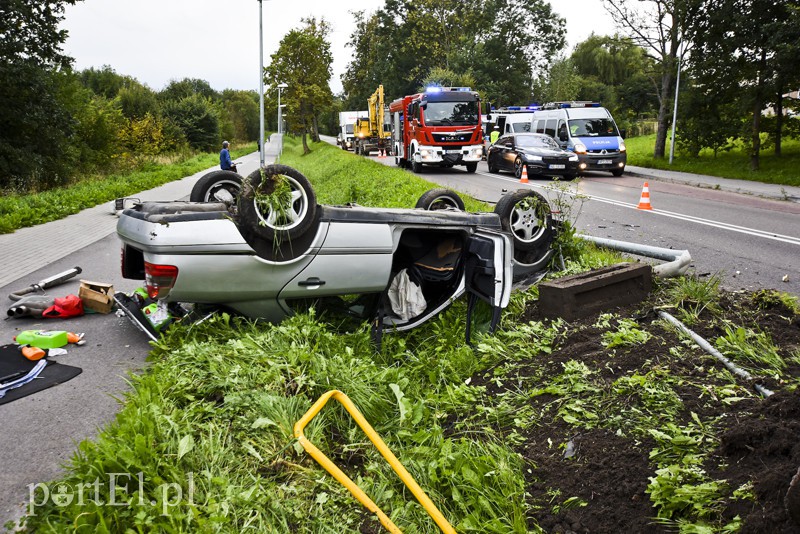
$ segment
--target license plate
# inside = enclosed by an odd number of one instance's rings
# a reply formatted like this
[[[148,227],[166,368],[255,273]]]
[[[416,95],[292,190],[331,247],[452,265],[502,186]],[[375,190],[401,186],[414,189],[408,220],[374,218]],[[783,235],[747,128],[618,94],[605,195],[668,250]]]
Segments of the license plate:
[[[549,167],[549,169],[565,169],[565,165],[563,164],[550,164]]]
[[[603,160],[599,160],[598,163],[600,165],[608,165],[612,164],[612,160],[608,159],[601,159]]]
[[[446,150],[445,153],[450,154],[460,154],[463,152],[460,150]]]

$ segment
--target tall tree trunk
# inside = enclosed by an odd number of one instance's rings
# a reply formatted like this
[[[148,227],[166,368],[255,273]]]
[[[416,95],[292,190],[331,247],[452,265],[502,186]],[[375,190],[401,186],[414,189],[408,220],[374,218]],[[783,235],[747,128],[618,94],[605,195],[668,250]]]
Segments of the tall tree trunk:
[[[760,123],[762,107],[761,99],[756,96],[753,108],[753,119],[751,135],[750,169],[754,171],[759,170],[760,136]]]
[[[664,158],[666,149],[666,141],[669,128],[669,112],[670,96],[672,80],[672,67],[666,68],[662,74],[661,91],[659,98],[659,102],[658,121],[654,151],[654,158]]]
[[[755,171],[759,170],[760,164],[760,150],[761,146],[760,135],[760,129],[761,115],[764,105],[764,82],[766,75],[766,49],[761,49],[760,66],[755,89],[753,108],[753,116],[751,144],[750,165],[751,170]]]
[[[776,117],[775,146],[775,155],[780,157],[781,153],[782,134],[783,118],[782,95],[783,89],[782,84],[779,77],[778,83],[778,87],[776,103],[775,107]]]
[[[318,120],[316,115],[314,115],[312,119],[312,141],[318,143],[320,142],[319,132],[318,125]]]

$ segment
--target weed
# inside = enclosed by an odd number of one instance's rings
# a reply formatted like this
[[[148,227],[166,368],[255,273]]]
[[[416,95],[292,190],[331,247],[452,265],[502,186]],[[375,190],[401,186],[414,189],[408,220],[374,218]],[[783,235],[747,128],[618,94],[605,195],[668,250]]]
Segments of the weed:
[[[719,307],[717,303],[720,297],[719,288],[722,278],[721,273],[716,273],[704,279],[694,276],[684,276],[676,278],[667,284],[663,299],[669,305],[676,307],[680,319],[685,323],[690,325],[696,323],[703,311],[707,309],[714,314],[719,313]]]
[[[730,324],[724,324],[725,335],[716,339],[715,344],[718,350],[739,364],[745,363],[758,370],[762,369],[774,372],[783,371],[786,367],[786,362],[778,353],[768,334],[763,332],[757,332]]]

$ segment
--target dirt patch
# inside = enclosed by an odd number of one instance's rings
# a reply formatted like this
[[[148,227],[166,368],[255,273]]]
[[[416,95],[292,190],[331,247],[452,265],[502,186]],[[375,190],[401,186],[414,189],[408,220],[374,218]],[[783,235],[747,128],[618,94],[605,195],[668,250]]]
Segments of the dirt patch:
[[[597,327],[597,315],[571,323],[568,336],[553,353],[518,362],[511,370],[503,368],[503,380],[497,380],[493,370],[472,377],[472,383],[485,386],[489,397],[498,398],[525,384],[547,385],[549,377],[559,376],[567,362],[580,362],[590,369],[596,384],[609,384],[620,377],[646,373],[655,368],[674,377],[682,377],[672,388],[681,406],[673,420],[689,424],[696,419],[708,423],[715,445],[702,466],[711,479],[726,481],[730,489],[711,523],[722,525],[740,516],[743,533],[800,533],[800,527],[791,518],[783,502],[791,481],[800,466],[800,393],[791,390],[792,381],[765,377],[761,382],[776,393],[766,400],[754,397],[730,403],[715,400],[714,390],[726,384],[717,372],[709,374],[709,367],[722,366],[699,349],[692,349],[652,314],[653,302],[638,306],[617,310],[620,317],[633,317],[652,335],[645,343],[611,351],[602,345],[602,327]],[[522,433],[517,451],[527,462],[526,488],[532,511],[529,523],[552,533],[677,532],[676,525],[667,526],[654,520],[657,512],[646,490],[657,468],[649,455],[657,443],[645,434],[629,429],[604,428],[602,421],[589,430],[570,424],[552,407],[559,399],[546,393],[531,398],[530,406],[539,417],[535,425],[526,429],[499,428],[500,433]],[[701,321],[690,327],[711,341],[724,334],[724,319],[768,334],[781,356],[788,359],[800,349],[800,319],[779,302],[761,294],[737,293],[725,295],[715,313],[703,312]],[[740,487],[749,487],[755,499],[735,498],[729,493]],[[523,321],[541,320],[534,303],[527,311]],[[800,368],[792,362],[783,377],[800,377]],[[631,408],[638,406],[634,394],[631,399]]]

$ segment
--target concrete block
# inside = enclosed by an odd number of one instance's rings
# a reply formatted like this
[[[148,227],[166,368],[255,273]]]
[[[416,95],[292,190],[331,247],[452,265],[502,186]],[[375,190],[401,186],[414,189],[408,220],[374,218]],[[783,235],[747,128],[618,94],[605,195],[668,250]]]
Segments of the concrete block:
[[[539,309],[543,316],[551,318],[560,317],[568,320],[572,320],[643,300],[650,292],[652,285],[652,269],[650,265],[638,263],[620,263],[596,270],[542,283],[539,286]]]

